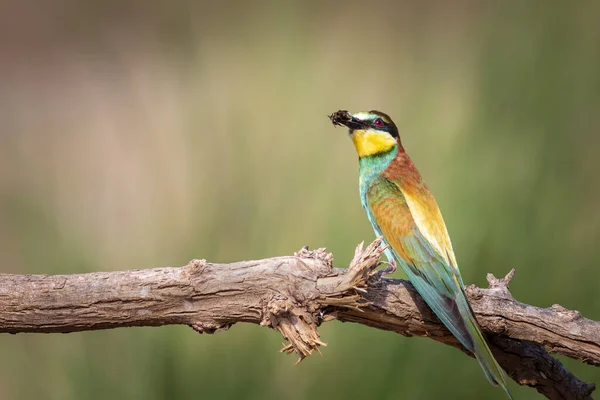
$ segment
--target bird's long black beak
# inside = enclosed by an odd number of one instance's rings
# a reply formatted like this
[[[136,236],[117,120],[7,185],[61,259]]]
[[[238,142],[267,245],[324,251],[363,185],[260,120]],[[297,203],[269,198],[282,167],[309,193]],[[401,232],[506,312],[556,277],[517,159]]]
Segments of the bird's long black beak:
[[[340,110],[333,113],[328,116],[334,126],[347,126],[350,130],[359,129],[365,126],[364,122],[354,117],[346,110]]]

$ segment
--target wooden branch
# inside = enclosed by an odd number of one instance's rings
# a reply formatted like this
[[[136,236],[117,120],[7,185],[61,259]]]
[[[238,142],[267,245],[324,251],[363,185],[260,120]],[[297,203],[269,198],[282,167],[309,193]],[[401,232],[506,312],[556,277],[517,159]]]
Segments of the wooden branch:
[[[45,333],[82,331],[132,326],[188,325],[200,333],[213,333],[239,322],[255,323],[277,329],[289,343],[282,351],[299,354],[299,361],[323,345],[316,328],[322,323],[333,319],[358,323],[408,336],[425,336],[467,352],[437,319],[408,281],[377,278],[375,271],[383,250],[380,237],[365,249],[360,244],[348,269],[332,268],[333,258],[323,249],[309,252],[306,248],[292,256],[226,264],[215,264],[195,259],[184,267],[52,276],[0,274],[0,332],[9,333],[31,332]],[[518,384],[534,387],[549,399],[590,399],[595,386],[579,380],[562,366],[548,351],[570,357],[595,366],[600,366],[600,324],[557,305],[544,309],[516,302],[509,291],[508,285],[514,274],[514,269],[503,280],[488,275],[489,288],[467,287],[467,293],[472,307],[498,361]]]

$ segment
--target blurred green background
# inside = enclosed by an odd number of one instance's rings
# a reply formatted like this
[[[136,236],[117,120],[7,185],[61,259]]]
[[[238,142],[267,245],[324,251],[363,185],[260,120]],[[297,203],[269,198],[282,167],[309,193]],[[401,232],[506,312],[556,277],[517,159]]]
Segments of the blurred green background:
[[[406,147],[437,198],[446,219],[465,282],[484,285],[487,271],[502,276],[513,266],[518,272],[510,288],[518,300],[543,307],[558,303],[593,319],[600,320],[600,183],[598,178],[600,134],[600,2],[395,2],[242,2],[162,1],[3,1],[0,23],[0,272],[52,274],[182,265],[194,257],[219,263],[291,254],[302,246],[326,247],[334,253],[336,266],[346,266],[357,243],[374,237],[358,198],[356,154],[344,129],[334,129],[325,115],[340,109],[386,111],[396,120]],[[327,348],[294,367],[295,358],[278,355],[281,339],[275,332],[255,326],[237,325],[227,332],[200,336],[187,327],[138,328],[60,335],[0,335],[0,399],[267,399],[505,399],[503,392],[488,385],[476,362],[454,349],[431,341],[334,321],[320,328]],[[565,360],[566,366],[583,379],[600,383],[600,369]],[[534,390],[510,384],[516,399],[542,398]]]

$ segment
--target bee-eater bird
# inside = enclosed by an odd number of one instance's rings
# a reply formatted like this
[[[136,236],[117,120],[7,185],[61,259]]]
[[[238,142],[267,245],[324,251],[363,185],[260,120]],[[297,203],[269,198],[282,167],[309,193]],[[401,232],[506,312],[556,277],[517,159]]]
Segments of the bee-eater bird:
[[[388,247],[385,252],[391,267],[382,272],[394,272],[396,263],[400,265],[415,288],[438,317],[463,346],[474,354],[489,381],[495,385],[500,385],[512,399],[506,384],[504,373],[492,354],[481,332],[465,294],[464,286],[445,224],[435,199],[402,145],[396,125],[387,114],[377,111],[362,112],[351,114],[345,110],[340,110],[328,116],[334,125],[347,127],[359,157],[359,184],[361,201],[377,236],[383,236]]]

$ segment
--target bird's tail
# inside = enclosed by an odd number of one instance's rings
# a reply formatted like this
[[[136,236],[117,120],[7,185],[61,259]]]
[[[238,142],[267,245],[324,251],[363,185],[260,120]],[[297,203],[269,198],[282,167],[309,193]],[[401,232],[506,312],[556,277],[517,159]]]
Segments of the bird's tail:
[[[502,387],[510,399],[514,399],[508,389],[505,378],[505,373],[495,359],[480,329],[473,312],[467,300],[463,290],[462,289],[455,299],[458,310],[464,322],[464,327],[466,331],[459,334],[453,332],[461,342],[466,347],[474,354],[482,369],[486,377],[493,385]]]
[[[511,400],[512,396],[507,388],[505,374],[493,356],[481,331],[466,297],[462,280],[455,270],[446,264],[421,263],[419,268],[406,264],[401,264],[415,288],[442,322],[459,341],[463,346],[474,354],[488,380],[494,385],[501,386]]]

